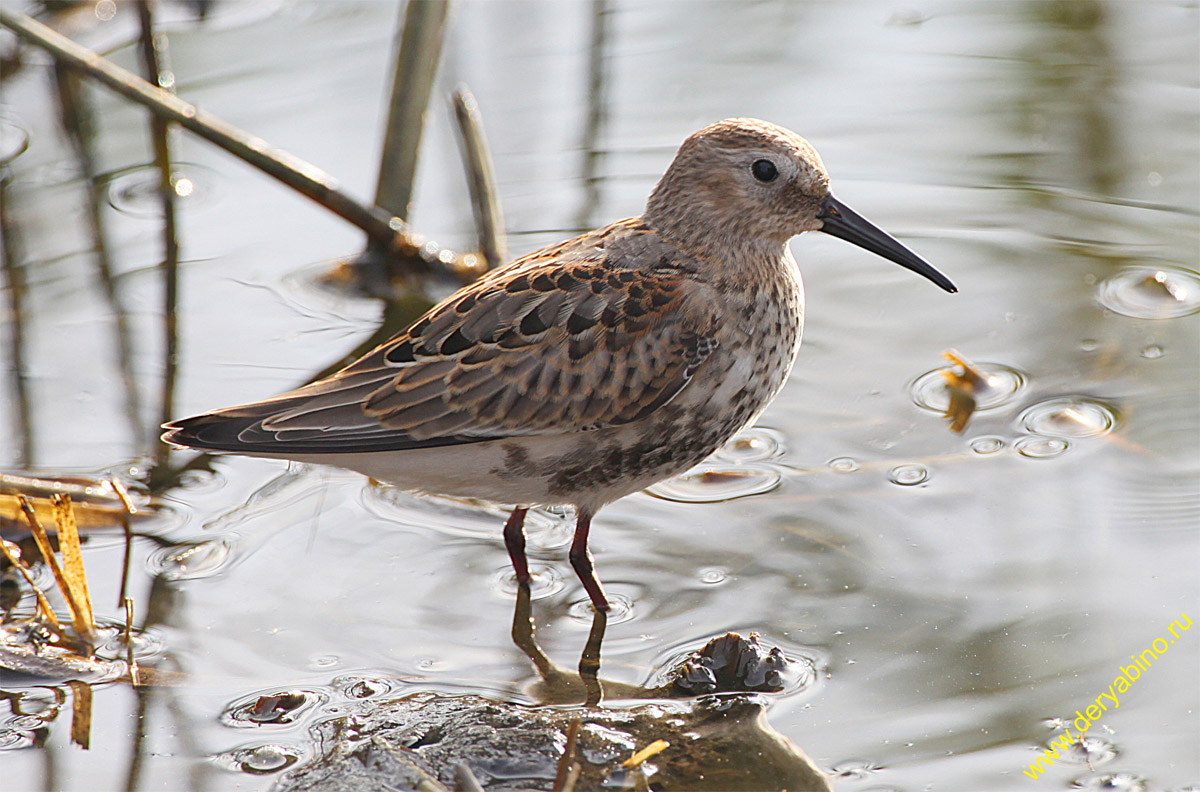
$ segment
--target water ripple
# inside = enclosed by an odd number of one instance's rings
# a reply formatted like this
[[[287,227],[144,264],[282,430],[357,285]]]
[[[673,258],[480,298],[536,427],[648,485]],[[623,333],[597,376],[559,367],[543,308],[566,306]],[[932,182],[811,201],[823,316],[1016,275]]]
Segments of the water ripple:
[[[1033,434],[1049,437],[1076,439],[1107,434],[1118,424],[1119,414],[1114,406],[1101,400],[1080,396],[1066,396],[1043,401],[1026,408],[1017,418],[1024,429]]]
[[[300,688],[288,690],[274,690],[251,694],[230,703],[221,715],[220,720],[224,725],[242,728],[250,728],[268,725],[285,725],[294,723],[302,718],[307,712],[328,701],[328,694],[320,690]]]
[[[971,440],[969,444],[971,449],[976,453],[982,455],[988,455],[996,453],[1004,449],[1005,445],[1005,439],[995,436],[981,436]]]
[[[105,183],[108,202],[113,208],[125,214],[136,217],[161,217],[160,176],[158,168],[152,164],[144,164],[104,174],[98,178]],[[185,201],[189,209],[209,204],[216,197],[219,178],[216,172],[203,166],[191,163],[175,163],[171,176],[175,202]]]
[[[888,478],[892,483],[903,486],[913,486],[921,484],[927,481],[929,477],[928,469],[921,465],[917,464],[907,464],[894,467],[888,472]]]
[[[539,600],[552,596],[565,588],[566,584],[560,572],[552,565],[547,564],[529,563],[529,571],[531,576],[530,587],[530,599]],[[516,595],[519,587],[515,572],[506,564],[505,568],[500,571],[493,585],[494,589],[502,593],[508,599]]]
[[[607,597],[611,609],[607,612],[607,622],[608,626],[632,620],[635,615],[634,602],[625,595],[608,592]],[[595,615],[595,609],[589,598],[586,597],[571,604],[567,610],[568,617],[577,622],[590,626],[593,622]]]
[[[163,548],[150,555],[145,564],[151,573],[169,580],[190,580],[211,577],[221,572],[234,556],[234,541],[229,536],[188,545]]]
[[[755,426],[744,430],[728,441],[713,454],[714,457],[737,464],[763,461],[783,456],[786,452],[782,434],[771,429]]]
[[[1020,370],[998,363],[983,362],[974,365],[983,376],[982,384],[972,394],[975,398],[974,411],[979,412],[998,408],[1010,402],[1026,385],[1026,377]],[[951,364],[927,372],[914,379],[909,389],[912,400],[918,406],[937,413],[945,413],[951,404],[951,393],[948,385],[950,376],[957,376],[959,365]]]
[[[1016,441],[1014,446],[1018,453],[1025,457],[1035,459],[1047,459],[1059,456],[1066,452],[1069,447],[1069,442],[1060,438],[1030,437],[1023,437]]]
[[[1145,792],[1149,789],[1146,778],[1132,773],[1123,772],[1109,774],[1097,775],[1075,780],[1071,784],[1071,789],[1078,789],[1087,792]]]
[[[397,686],[393,680],[383,677],[356,675],[346,675],[334,679],[332,684],[339,695],[347,700],[361,700],[371,698],[379,698],[395,690]]]
[[[1100,284],[1097,290],[1097,299],[1101,305],[1116,313],[1134,318],[1151,319],[1166,319],[1182,317],[1200,311],[1200,275],[1189,270],[1172,267],[1137,266],[1123,270]]]
[[[213,760],[219,766],[231,771],[242,772],[253,775],[266,775],[276,773],[288,768],[300,761],[304,754],[300,749],[293,746],[275,743],[248,746],[214,756]]]
[[[783,479],[780,471],[768,465],[757,464],[725,465],[706,463],[696,467],[683,474],[651,486],[645,492],[664,500],[687,503],[714,503],[769,492],[777,487]]]

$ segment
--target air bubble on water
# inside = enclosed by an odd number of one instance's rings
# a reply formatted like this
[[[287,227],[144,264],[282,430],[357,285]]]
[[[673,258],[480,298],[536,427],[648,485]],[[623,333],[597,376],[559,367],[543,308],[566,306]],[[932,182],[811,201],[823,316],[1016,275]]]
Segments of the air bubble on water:
[[[929,479],[929,472],[924,466],[916,464],[897,465],[888,472],[888,479],[893,483],[904,486],[913,486],[923,483]]]
[[[1033,459],[1049,459],[1059,456],[1069,449],[1069,444],[1066,440],[1059,438],[1033,437],[1023,437],[1016,442],[1014,446],[1019,454],[1025,457]]]
[[[754,426],[741,431],[714,453],[714,457],[735,463],[758,462],[781,456],[784,452],[782,435],[770,429]]]
[[[1003,438],[992,436],[981,436],[971,440],[969,445],[974,452],[981,455],[987,455],[996,453],[1002,450],[1005,446],[1005,442]]]
[[[829,468],[835,472],[846,473],[857,471],[860,467],[859,463],[851,457],[839,457],[831,460],[827,463]]]
[[[707,463],[691,469],[683,474],[651,486],[645,492],[665,500],[688,503],[707,503],[724,501],[769,492],[779,485],[782,479],[780,471],[768,465],[756,464],[723,465]]]
[[[256,775],[265,775],[279,772],[297,763],[302,755],[300,750],[290,746],[278,744],[265,744],[245,747],[217,755],[213,759],[216,764],[228,770]]]

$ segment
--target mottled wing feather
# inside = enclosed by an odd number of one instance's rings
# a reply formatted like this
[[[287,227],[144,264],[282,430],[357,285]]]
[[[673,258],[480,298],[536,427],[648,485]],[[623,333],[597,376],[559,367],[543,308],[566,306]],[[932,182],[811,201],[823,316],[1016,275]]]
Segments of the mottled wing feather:
[[[332,377],[273,399],[178,422],[168,439],[185,444],[207,439],[203,447],[250,451],[252,446],[270,446],[264,453],[333,453],[410,448],[539,434],[558,434],[620,425],[643,418],[674,398],[715,347],[709,316],[685,265],[665,257],[646,265],[639,257],[661,254],[652,243],[658,238],[634,221],[626,221],[563,245],[537,252],[468,286],[426,314],[410,328]]]
[[[676,394],[710,350],[711,339],[683,325],[681,306],[685,284],[679,274],[626,270],[613,273],[599,262],[561,267],[554,261],[533,264],[509,276],[480,284],[385,346],[360,365],[373,367],[390,378],[365,401],[365,413],[384,427],[403,430],[416,440],[453,433],[485,437],[567,432],[627,423],[648,414]]]

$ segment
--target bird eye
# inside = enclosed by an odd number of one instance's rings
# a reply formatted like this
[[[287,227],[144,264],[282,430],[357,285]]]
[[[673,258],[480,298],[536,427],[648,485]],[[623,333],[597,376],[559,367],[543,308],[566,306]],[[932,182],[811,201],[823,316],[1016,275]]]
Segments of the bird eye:
[[[754,162],[751,167],[752,174],[758,181],[766,183],[774,180],[778,174],[777,168],[774,163],[766,159],[759,159]]]

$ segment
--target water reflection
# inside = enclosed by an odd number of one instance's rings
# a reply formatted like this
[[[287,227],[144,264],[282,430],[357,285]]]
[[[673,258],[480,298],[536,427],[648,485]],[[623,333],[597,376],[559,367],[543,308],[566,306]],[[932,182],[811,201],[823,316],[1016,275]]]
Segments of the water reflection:
[[[61,123],[67,138],[73,146],[78,168],[87,188],[85,196],[85,221],[91,240],[91,249],[98,283],[112,318],[113,348],[125,397],[123,411],[135,449],[142,450],[145,442],[141,411],[141,397],[133,366],[134,354],[132,333],[126,299],[116,282],[113,258],[101,209],[105,193],[105,184],[96,162],[97,132],[98,124],[88,91],[80,76],[63,66],[55,66],[54,75]]]

